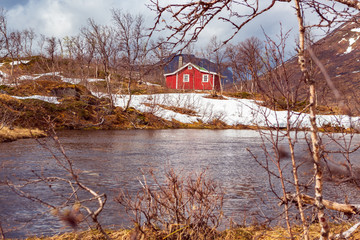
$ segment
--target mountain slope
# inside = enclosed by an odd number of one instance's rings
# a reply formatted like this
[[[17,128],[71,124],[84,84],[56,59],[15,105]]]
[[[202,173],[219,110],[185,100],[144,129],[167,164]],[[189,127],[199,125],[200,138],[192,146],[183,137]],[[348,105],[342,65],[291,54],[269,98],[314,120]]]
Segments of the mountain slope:
[[[360,110],[359,106],[360,94],[358,93],[360,89],[360,23],[345,23],[333,31],[325,37],[312,45],[312,49],[316,56],[324,66],[333,83],[344,101],[351,109],[353,113],[359,114]],[[313,77],[317,85],[317,99],[319,103],[324,105],[335,106],[338,104],[339,100],[335,98],[334,92],[327,84],[323,75],[314,63],[310,63],[309,67]],[[291,79],[293,83],[297,81],[301,78],[301,73],[298,67],[297,58],[295,57],[286,62],[287,68],[294,72],[293,73]],[[303,84],[300,91],[300,96],[305,97],[307,93],[307,87]]]

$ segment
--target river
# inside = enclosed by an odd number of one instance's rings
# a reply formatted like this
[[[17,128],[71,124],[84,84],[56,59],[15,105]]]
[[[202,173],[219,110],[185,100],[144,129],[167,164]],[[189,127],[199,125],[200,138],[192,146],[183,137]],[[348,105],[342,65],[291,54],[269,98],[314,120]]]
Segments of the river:
[[[262,140],[258,132],[250,130],[188,130],[179,129],[177,130],[72,131],[62,131],[58,133],[61,141],[69,157],[74,162],[74,168],[80,170],[81,180],[97,191],[108,195],[108,201],[100,219],[101,223],[107,227],[131,227],[129,220],[121,206],[113,200],[121,189],[134,193],[142,187],[139,183],[142,170],[154,169],[160,180],[163,176],[165,170],[172,168],[182,176],[206,170],[207,176],[215,180],[225,191],[224,211],[225,215],[224,223],[225,227],[231,219],[241,224],[245,216],[248,222],[254,217],[273,214],[273,208],[278,202],[269,189],[269,176],[250,155],[247,149],[251,150],[259,159],[263,159]],[[1,223],[7,237],[23,238],[32,235],[51,235],[70,230],[63,225],[56,217],[46,212],[48,208],[24,198],[18,196],[12,192],[4,182],[6,177],[14,181],[19,178],[26,179],[34,178],[34,172],[39,175],[67,177],[54,160],[49,152],[33,139],[24,139],[13,142],[0,144],[0,175],[2,183],[0,187],[0,215]],[[358,198],[358,194],[351,186],[343,185],[338,186],[330,181],[325,188],[328,198],[344,201],[344,191],[350,200]],[[297,155],[305,161],[300,170],[306,178],[312,164],[306,161],[307,151],[307,144],[300,139],[296,146]],[[46,186],[36,187],[27,189],[33,194],[51,202],[51,191]],[[288,156],[282,164],[285,170],[290,168]],[[273,184],[275,191],[280,192],[280,186],[275,178]],[[355,136],[355,141],[359,142],[360,136]]]

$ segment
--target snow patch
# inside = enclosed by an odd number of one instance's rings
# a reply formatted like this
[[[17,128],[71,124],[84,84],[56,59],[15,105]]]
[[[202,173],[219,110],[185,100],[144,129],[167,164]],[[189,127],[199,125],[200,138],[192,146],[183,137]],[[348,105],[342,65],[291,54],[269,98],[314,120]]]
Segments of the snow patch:
[[[69,78],[61,77],[61,79],[64,83],[65,82],[73,84],[79,84],[81,81],[81,79],[77,78]]]
[[[9,62],[9,64],[13,66],[21,64],[26,64],[30,62],[30,60],[21,60],[17,61]],[[0,67],[1,67],[6,63],[0,63]]]
[[[348,54],[348,53],[352,52],[353,49],[352,46],[360,37],[360,36],[355,36],[357,37],[353,37],[349,39],[349,45],[347,49],[345,50],[344,54]],[[353,29],[350,31],[360,33],[360,28],[356,28],[354,29]]]
[[[0,70],[0,82],[1,84],[5,84],[4,81],[8,76],[8,75]]]
[[[359,38],[360,36],[359,36],[355,38],[350,38],[349,41],[349,45],[345,52],[344,53],[344,54],[348,54],[348,53],[352,52],[353,49],[352,46]]]
[[[21,97],[17,96],[11,96],[18,99],[36,99],[51,103],[57,104],[61,104],[60,103],[57,99],[56,97],[43,96],[39,95],[34,95],[30,96]]]
[[[23,75],[18,78],[20,80],[32,80],[35,78],[33,76],[29,75]]]
[[[4,72],[0,70],[0,78],[5,78],[9,76]]]
[[[105,79],[89,78],[86,80],[89,82],[93,82],[106,81]]]
[[[350,30],[353,32],[357,32],[360,33],[360,28],[355,28]]]
[[[22,60],[18,61],[15,61],[8,63],[13,66],[22,64],[26,64],[30,62],[30,60]]]
[[[148,82],[144,82],[142,83],[148,86],[154,86],[161,87],[161,85]]]
[[[60,74],[62,73],[58,72],[47,72],[49,73],[35,74],[34,77],[35,75],[34,79],[37,79],[44,76],[61,76]]]
[[[62,81],[65,82],[71,83],[74,84],[80,84],[83,80],[84,79],[76,78],[68,78],[61,76],[60,76]],[[105,79],[98,79],[94,78],[90,78],[85,80],[88,82],[94,82],[105,81]]]
[[[337,42],[340,43],[344,41],[347,41],[347,39],[343,38],[339,41]]]

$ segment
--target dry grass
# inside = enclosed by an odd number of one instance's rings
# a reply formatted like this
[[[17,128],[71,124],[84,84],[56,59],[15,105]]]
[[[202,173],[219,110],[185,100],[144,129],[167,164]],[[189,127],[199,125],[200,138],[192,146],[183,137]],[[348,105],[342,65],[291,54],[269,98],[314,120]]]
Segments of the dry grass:
[[[236,240],[259,239],[263,240],[280,239],[290,239],[286,229],[281,227],[271,228],[266,228],[259,226],[249,226],[251,227],[229,229],[218,233],[218,236],[211,239],[226,240]],[[173,236],[166,238],[166,235],[162,234],[155,235],[152,233],[148,233],[145,231],[146,236],[138,233],[134,230],[108,230],[107,232],[111,239],[118,240],[116,239],[122,240],[141,239],[145,240],[166,239],[183,239],[179,236]],[[68,233],[61,235],[49,237],[36,237],[28,238],[28,240],[93,240],[97,240],[104,239],[103,235],[98,231],[90,230],[89,231],[73,233]],[[331,234],[334,235],[347,230],[352,226],[349,224],[339,224],[337,225],[331,224]],[[310,226],[309,232],[310,234],[310,239],[319,239],[320,226],[317,223]],[[292,227],[294,239],[302,240],[302,227],[298,226]],[[360,239],[360,232],[356,231],[350,239]]]
[[[277,227],[273,229],[262,230],[258,230],[253,233],[252,238],[234,238],[237,239],[261,239],[265,240],[276,239],[289,239],[289,235],[286,228]],[[351,226],[351,224],[330,224],[330,236],[332,236],[345,231],[349,229]],[[309,233],[310,239],[318,239],[320,235],[320,232],[321,228],[319,224],[312,224],[309,229]],[[303,239],[302,234],[302,227],[298,226],[294,226],[292,229],[294,237],[294,239],[298,239],[299,240]],[[360,239],[360,234],[357,230],[351,238],[352,239]]]
[[[29,138],[34,138],[45,137],[46,135],[47,134],[43,131],[38,129],[32,129],[20,128],[16,127],[13,129],[11,129],[7,127],[2,127],[4,128],[0,129],[0,142],[5,142],[14,141],[18,139]]]
[[[98,240],[105,239],[103,235],[99,231],[95,230],[88,230],[90,231],[78,232],[66,233],[61,235],[57,235],[50,237],[33,237],[27,239],[29,240]],[[123,240],[131,239],[131,236],[132,230],[122,230],[114,231],[108,230],[107,233],[111,239],[125,239]]]

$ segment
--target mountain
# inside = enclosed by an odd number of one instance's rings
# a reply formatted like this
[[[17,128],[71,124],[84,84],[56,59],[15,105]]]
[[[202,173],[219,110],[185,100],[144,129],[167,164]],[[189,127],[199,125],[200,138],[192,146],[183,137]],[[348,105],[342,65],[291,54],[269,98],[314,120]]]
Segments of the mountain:
[[[335,87],[340,93],[343,101],[351,107],[352,110],[358,114],[360,113],[360,109],[359,105],[360,101],[360,23],[344,23],[329,34],[327,36],[316,42],[311,47],[316,56],[324,66]],[[308,66],[315,66],[311,71],[317,86],[317,99],[320,104],[331,106],[336,106],[339,101],[335,96],[333,92],[326,82],[322,73],[320,72],[319,67],[313,63]],[[302,77],[298,65],[296,56],[286,63],[288,69],[290,69],[292,73],[291,80],[295,82]],[[307,93],[307,87],[302,84],[302,88],[300,91],[300,95],[305,96]]]

